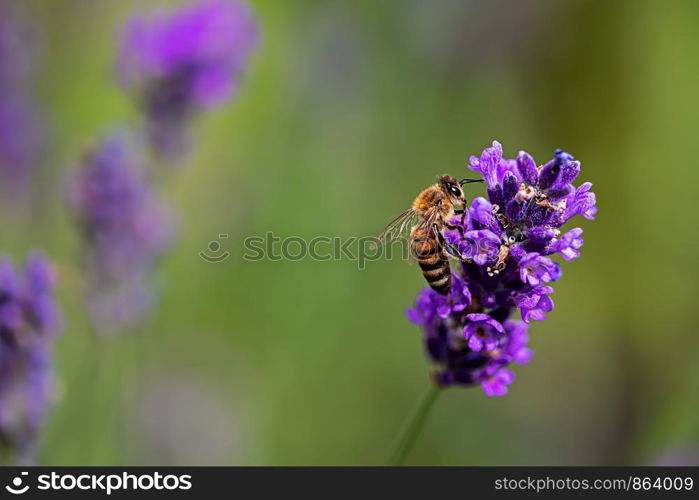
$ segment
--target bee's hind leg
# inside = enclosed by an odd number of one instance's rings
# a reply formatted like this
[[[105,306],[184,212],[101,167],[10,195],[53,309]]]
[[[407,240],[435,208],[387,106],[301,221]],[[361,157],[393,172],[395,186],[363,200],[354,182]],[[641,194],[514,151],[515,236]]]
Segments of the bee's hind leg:
[[[460,261],[464,261],[467,259],[464,259],[454,245],[450,244],[446,244],[445,247],[446,252],[454,258]]]

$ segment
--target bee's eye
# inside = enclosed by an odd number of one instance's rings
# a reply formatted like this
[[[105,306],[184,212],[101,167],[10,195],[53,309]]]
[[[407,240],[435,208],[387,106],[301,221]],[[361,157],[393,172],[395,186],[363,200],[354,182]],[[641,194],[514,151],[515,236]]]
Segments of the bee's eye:
[[[461,191],[458,187],[452,184],[451,183],[448,187],[450,193],[455,197],[460,197],[462,196],[462,192]]]

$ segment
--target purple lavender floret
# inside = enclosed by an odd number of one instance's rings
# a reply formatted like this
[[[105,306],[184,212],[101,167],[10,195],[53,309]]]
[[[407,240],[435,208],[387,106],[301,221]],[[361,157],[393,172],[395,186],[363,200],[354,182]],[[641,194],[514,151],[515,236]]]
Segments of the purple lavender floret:
[[[468,348],[475,352],[486,351],[493,351],[500,345],[501,341],[505,334],[504,327],[496,320],[486,314],[478,313],[466,314],[466,324],[464,328],[464,337],[467,342]]]
[[[156,12],[149,15],[138,15],[131,18],[125,27],[117,63],[118,73],[121,85],[136,97],[147,119],[151,143],[156,150],[169,159],[176,159],[187,147],[187,124],[196,112],[219,105],[235,94],[251,53],[259,39],[258,27],[249,5],[235,0],[204,0],[170,12]]]
[[[54,298],[55,273],[50,263],[42,254],[34,252],[27,257],[24,270],[20,270],[8,259],[3,257],[0,261],[0,445],[8,448],[16,461],[23,463],[30,461],[34,445],[53,399],[53,340],[60,333],[62,326],[60,313]]]
[[[87,153],[69,181],[67,198],[82,240],[82,255],[87,277],[87,300],[93,323],[102,333],[111,333],[125,327],[135,326],[150,308],[153,298],[147,282],[149,273],[158,257],[167,247],[172,234],[172,222],[166,206],[155,196],[148,183],[142,158],[136,146],[124,136],[115,134],[108,137]]]
[[[478,157],[471,156],[470,169],[482,173],[488,198],[476,197],[465,211],[450,221],[451,228],[444,231],[445,242],[462,258],[452,273],[454,286],[447,297],[427,288],[421,291],[413,307],[407,311],[408,318],[423,329],[427,354],[434,364],[434,382],[440,386],[463,385],[480,385],[487,396],[503,396],[515,378],[508,366],[512,363],[525,364],[534,356],[529,346],[528,326],[531,320],[542,321],[554,309],[552,284],[561,278],[560,265],[551,258],[558,254],[567,262],[578,258],[583,244],[581,228],[573,228],[562,234],[560,228],[576,214],[592,220],[597,212],[595,195],[590,191],[591,183],[585,183],[576,188],[573,183],[580,173],[580,163],[567,153],[557,149],[552,160],[538,167],[529,153],[521,151],[515,159],[504,159],[501,144],[495,142]],[[514,319],[518,309],[522,321]],[[463,297],[462,301],[454,301],[454,297]]]

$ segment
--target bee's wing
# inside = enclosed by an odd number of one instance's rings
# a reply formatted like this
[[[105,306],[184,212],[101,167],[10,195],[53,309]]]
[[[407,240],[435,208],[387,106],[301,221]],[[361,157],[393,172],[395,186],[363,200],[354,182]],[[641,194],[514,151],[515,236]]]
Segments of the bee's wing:
[[[420,221],[420,217],[416,213],[412,207],[401,214],[388,224],[385,228],[377,237],[375,244],[375,247],[389,243],[404,234],[408,234],[410,230],[416,223]]]
[[[426,215],[415,229],[416,234],[428,235],[436,239],[441,237],[441,233],[436,224],[440,216],[440,207],[434,206]],[[412,248],[411,253],[412,255]]]
[[[439,206],[434,206],[436,207],[431,208],[429,212],[419,225],[417,229],[419,231],[432,231],[434,237],[438,237],[438,230],[435,225],[438,219],[440,214],[440,210]]]
[[[438,207],[433,207],[424,219],[416,218],[416,220],[420,223],[415,226],[415,233],[423,235],[429,235],[435,238],[439,238],[440,234],[436,224],[439,219],[440,211]],[[415,253],[415,249],[410,245],[407,255],[409,263],[417,262],[417,256]]]

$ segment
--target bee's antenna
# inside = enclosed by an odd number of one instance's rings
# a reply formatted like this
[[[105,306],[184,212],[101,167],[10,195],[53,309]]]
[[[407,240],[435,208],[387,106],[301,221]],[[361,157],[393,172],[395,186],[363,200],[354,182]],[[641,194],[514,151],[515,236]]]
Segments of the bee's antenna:
[[[479,182],[483,182],[483,179],[470,179],[466,178],[468,179],[463,179],[459,182],[461,186],[465,185],[466,184]]]

